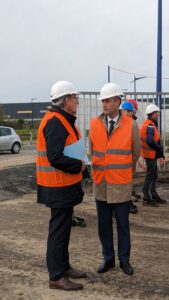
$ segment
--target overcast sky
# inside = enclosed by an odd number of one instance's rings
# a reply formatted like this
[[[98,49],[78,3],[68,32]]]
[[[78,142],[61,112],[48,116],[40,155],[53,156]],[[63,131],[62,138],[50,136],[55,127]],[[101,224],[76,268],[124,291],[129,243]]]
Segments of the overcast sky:
[[[134,73],[156,76],[157,30],[157,8],[158,0],[28,0],[0,0],[0,37],[1,41],[0,52],[0,102],[12,102],[29,101],[33,97],[40,101],[49,100],[51,87],[57,80],[68,80],[74,83],[79,91],[99,91],[107,79],[107,66],[110,65],[115,68]],[[169,0],[163,0],[163,77],[169,77]],[[111,80],[129,91],[133,91],[133,76],[123,73],[111,70]],[[156,91],[156,80],[147,78],[137,81],[137,91]],[[163,80],[163,91],[169,92],[169,80]]]

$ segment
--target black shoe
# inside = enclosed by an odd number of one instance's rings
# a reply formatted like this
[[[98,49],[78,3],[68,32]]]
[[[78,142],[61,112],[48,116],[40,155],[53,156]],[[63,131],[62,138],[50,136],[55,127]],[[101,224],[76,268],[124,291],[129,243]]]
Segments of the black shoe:
[[[149,200],[143,199],[143,205],[146,206],[155,207],[159,207],[159,206],[156,200]]]
[[[166,200],[162,199],[158,196],[158,197],[153,198],[153,200],[157,202],[159,204],[166,204],[168,202]]]
[[[134,191],[132,191],[132,196],[136,198],[137,200],[141,198],[141,196],[137,193]]]
[[[104,273],[108,271],[110,269],[115,267],[115,261],[113,260],[109,261],[107,261],[103,262],[99,267],[98,266],[97,273]]]
[[[130,206],[129,213],[133,213],[134,214],[138,213],[138,210],[136,205],[135,205],[131,202]]]
[[[72,221],[72,226],[86,227],[87,226],[86,222],[84,218],[80,218],[80,217],[73,216]]]
[[[128,275],[133,275],[133,269],[129,262],[128,261],[125,263],[120,262],[120,268],[123,269],[123,272]]]

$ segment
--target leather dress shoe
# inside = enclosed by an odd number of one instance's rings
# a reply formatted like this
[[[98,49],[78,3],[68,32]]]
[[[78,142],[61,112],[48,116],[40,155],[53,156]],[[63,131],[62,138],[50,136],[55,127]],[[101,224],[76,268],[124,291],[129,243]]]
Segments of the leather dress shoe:
[[[155,207],[159,207],[159,205],[156,200],[149,200],[143,199],[143,205],[146,206]]]
[[[81,289],[83,289],[83,285],[79,283],[72,282],[72,281],[65,277],[62,277],[62,278],[56,281],[49,281],[49,288],[52,289],[59,289],[67,291],[83,290]]]
[[[88,275],[84,272],[78,270],[71,267],[70,268],[70,269],[66,271],[64,275],[65,277],[69,277],[73,279],[75,279],[86,278],[87,276]]]
[[[115,262],[113,261],[107,261],[103,262],[99,267],[98,266],[97,273],[104,273],[108,271],[110,269],[115,267]]]
[[[159,204],[166,204],[168,202],[166,200],[162,199],[158,196],[158,197],[153,198],[153,200],[157,202]]]
[[[120,262],[120,268],[123,269],[123,272],[128,275],[132,275],[133,273],[133,269],[129,262],[128,261],[125,263]]]

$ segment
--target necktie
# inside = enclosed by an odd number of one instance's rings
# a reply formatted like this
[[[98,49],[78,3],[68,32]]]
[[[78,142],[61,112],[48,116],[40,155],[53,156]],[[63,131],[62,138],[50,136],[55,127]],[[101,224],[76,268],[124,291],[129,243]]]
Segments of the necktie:
[[[110,125],[108,135],[110,136],[114,128],[115,122],[112,120],[110,120],[109,123]]]

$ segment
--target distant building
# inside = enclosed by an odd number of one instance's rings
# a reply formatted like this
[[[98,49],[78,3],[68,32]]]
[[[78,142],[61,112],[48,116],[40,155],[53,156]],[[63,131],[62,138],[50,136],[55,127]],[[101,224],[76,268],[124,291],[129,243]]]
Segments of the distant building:
[[[49,102],[34,102],[33,104],[31,103],[7,103],[9,104],[4,103],[3,105],[5,117],[7,119],[17,120],[19,119],[30,120],[32,119],[32,115],[35,120],[41,120],[47,110],[47,107],[52,104]]]
[[[4,103],[3,107],[5,115],[5,119],[17,120],[21,119],[28,120],[41,120],[48,108],[51,104],[51,102],[33,102],[35,101],[27,103]],[[77,118],[77,123],[84,136],[86,134],[86,130],[88,130],[90,125],[90,120],[92,117],[100,114],[102,110],[102,105],[101,101],[97,101],[99,93],[97,92],[82,92],[79,97],[79,102]],[[147,104],[152,102],[156,99],[157,93],[139,93],[135,94],[129,93],[125,93],[125,99],[133,98],[137,98],[139,106],[138,118],[138,122],[140,125],[146,117],[145,113],[145,109]],[[162,106],[163,110],[162,117],[162,127],[165,131],[169,131],[169,93],[162,93]]]

